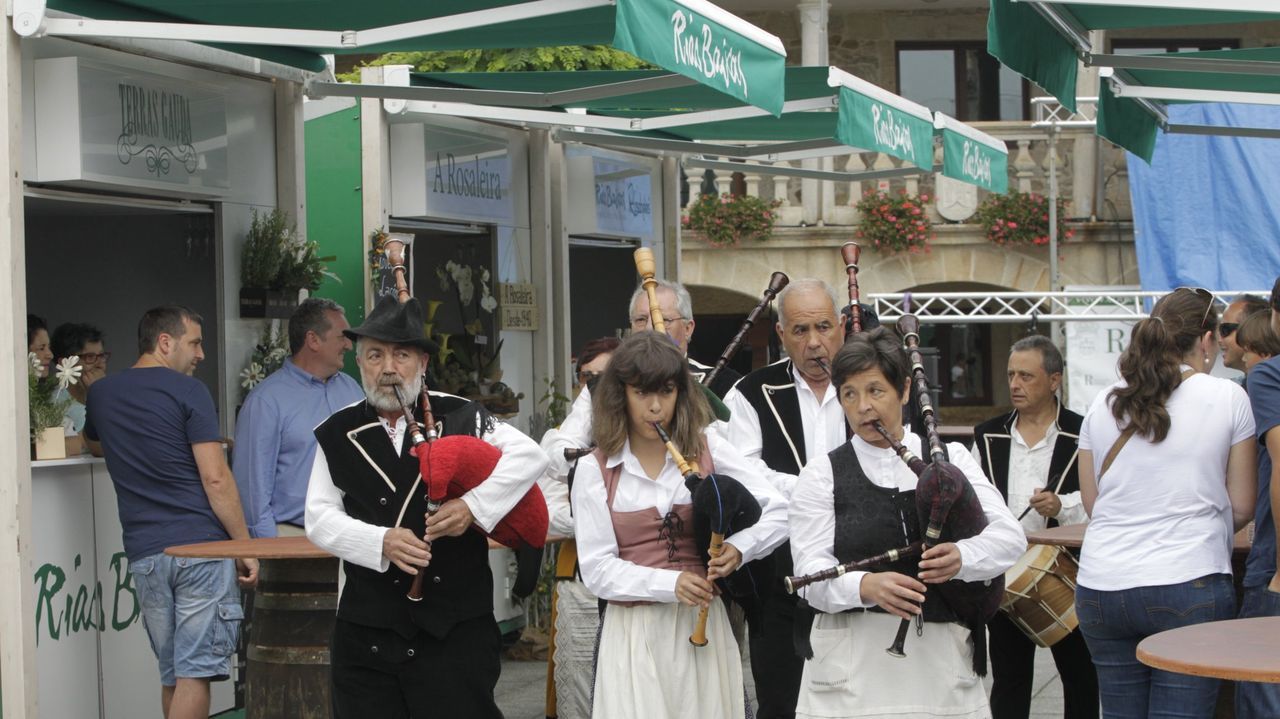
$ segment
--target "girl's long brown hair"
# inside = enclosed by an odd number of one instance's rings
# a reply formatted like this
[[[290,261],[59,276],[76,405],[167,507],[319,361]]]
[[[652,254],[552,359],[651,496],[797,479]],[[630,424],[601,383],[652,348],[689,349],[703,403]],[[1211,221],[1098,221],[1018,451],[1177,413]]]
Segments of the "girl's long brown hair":
[[[1120,426],[1136,428],[1137,434],[1157,444],[1167,437],[1171,421],[1165,404],[1172,393],[1181,383],[1181,360],[1206,333],[1216,330],[1218,319],[1213,309],[1214,299],[1205,293],[1185,288],[1180,288],[1160,299],[1154,307],[1150,317],[1134,325],[1129,345],[1120,358],[1119,371],[1126,385],[1112,389],[1108,396],[1111,401],[1111,412]]]
[[[627,385],[651,392],[674,386],[677,393],[675,413],[668,431],[677,448],[689,459],[695,459],[700,451],[702,431],[714,419],[709,404],[689,373],[687,361],[668,336],[652,331],[633,333],[614,352],[609,364],[592,393],[593,419],[593,436],[598,447],[607,455],[613,455],[623,448],[630,432],[626,390]]]

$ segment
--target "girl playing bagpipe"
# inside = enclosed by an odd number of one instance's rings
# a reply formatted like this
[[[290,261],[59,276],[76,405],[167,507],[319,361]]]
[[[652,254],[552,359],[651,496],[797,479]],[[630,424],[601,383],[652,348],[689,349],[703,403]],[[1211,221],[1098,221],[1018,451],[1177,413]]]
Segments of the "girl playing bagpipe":
[[[593,715],[612,719],[682,717],[737,719],[746,715],[740,653],[715,584],[746,562],[769,553],[786,538],[786,505],[781,495],[717,434],[706,430],[713,417],[704,395],[692,379],[683,355],[665,335],[640,331],[623,342],[593,392],[593,433],[598,449],[580,462],[571,495],[582,577],[589,590],[610,604],[604,614],[594,688]],[[740,485],[760,517],[753,525],[730,532],[722,554],[705,564],[706,539],[695,538],[694,497],[654,424],[669,435],[679,454],[700,466],[702,476],[696,494],[716,486],[725,494],[712,497],[729,515],[727,486]],[[707,646],[696,646],[690,641],[701,609],[707,608]]]

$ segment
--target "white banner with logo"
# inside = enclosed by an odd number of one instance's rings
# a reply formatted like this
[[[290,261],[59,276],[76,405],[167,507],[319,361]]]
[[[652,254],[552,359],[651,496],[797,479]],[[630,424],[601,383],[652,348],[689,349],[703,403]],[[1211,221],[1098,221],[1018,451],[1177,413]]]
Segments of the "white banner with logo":
[[[1127,347],[1134,321],[1095,321],[1079,320],[1064,323],[1066,331],[1066,346],[1065,350],[1067,407],[1084,415],[1097,395],[1119,379],[1117,366],[1120,356]],[[1091,286],[1067,285],[1064,290],[1098,293],[1138,291],[1138,286]],[[1079,305],[1088,305],[1088,299],[1079,299]],[[1103,307],[1099,312],[1108,311]]]

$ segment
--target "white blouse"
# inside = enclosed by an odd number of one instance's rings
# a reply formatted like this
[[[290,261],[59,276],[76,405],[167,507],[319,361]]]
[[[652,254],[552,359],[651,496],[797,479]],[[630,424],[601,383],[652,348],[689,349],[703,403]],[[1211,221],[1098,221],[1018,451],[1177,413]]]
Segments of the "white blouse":
[[[580,459],[571,494],[581,574],[586,587],[595,595],[605,600],[675,602],[675,584],[680,571],[640,566],[620,558],[601,469],[595,455]],[[754,525],[731,535],[725,541],[739,550],[744,564],[767,554],[785,541],[787,530],[786,502],[780,493],[751,466],[732,445],[715,432],[708,432],[706,436],[717,474],[728,475],[739,481],[758,501],[762,509],[761,519]],[[627,442],[621,451],[606,460],[606,467],[622,466],[613,506],[614,511],[626,512],[654,508],[662,516],[674,505],[691,503],[691,496],[674,462],[668,457],[657,479],[649,479]]]
[[[947,445],[950,460],[968,477],[990,523],[979,535],[956,542],[962,558],[962,566],[955,578],[964,581],[985,580],[1000,576],[1020,558],[1027,546],[1024,533],[996,488],[985,476],[968,451],[957,442]],[[828,455],[822,455],[811,460],[802,470],[789,506],[791,549],[797,576],[832,568],[840,563],[834,555],[835,522],[832,467]],[[856,435],[850,440],[864,472],[875,485],[904,491],[916,489],[918,478],[892,449],[874,447]],[[874,606],[861,600],[860,585],[865,572],[848,572],[838,579],[815,583],[801,590],[801,595],[816,609],[829,613]],[[917,456],[927,456],[917,435],[907,431],[903,443]]]

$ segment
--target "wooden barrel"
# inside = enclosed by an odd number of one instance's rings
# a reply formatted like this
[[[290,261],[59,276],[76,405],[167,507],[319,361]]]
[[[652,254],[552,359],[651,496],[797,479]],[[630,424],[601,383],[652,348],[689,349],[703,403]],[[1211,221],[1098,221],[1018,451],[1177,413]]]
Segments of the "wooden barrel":
[[[263,559],[260,564],[259,584],[253,599],[253,614],[250,629],[245,705],[247,719],[330,719],[332,710],[330,660],[330,643],[335,621],[338,591],[338,560],[334,558],[319,559]]]

